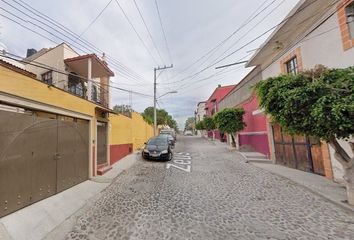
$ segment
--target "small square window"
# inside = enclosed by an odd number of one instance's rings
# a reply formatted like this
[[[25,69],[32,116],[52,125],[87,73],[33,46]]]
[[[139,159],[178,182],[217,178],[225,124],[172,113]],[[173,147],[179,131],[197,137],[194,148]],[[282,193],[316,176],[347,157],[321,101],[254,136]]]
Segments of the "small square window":
[[[345,9],[347,20],[347,24],[349,29],[350,35],[353,40],[354,36],[354,2],[352,2],[352,3],[348,5]]]
[[[298,69],[297,58],[295,57],[291,59],[285,63],[286,69],[288,74],[296,74],[298,73]]]
[[[52,85],[53,81],[51,80],[53,80],[52,75],[52,71],[48,71],[48,72],[43,73],[41,76],[42,81],[49,85]]]

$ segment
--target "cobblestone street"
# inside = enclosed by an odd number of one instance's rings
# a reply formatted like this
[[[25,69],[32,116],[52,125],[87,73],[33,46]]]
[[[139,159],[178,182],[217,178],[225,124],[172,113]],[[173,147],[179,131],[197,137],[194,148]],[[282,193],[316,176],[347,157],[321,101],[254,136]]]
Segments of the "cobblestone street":
[[[67,235],[67,239],[144,239],[148,240],[163,239],[344,239],[354,239],[354,214],[339,207],[321,197],[286,179],[257,168],[244,162],[241,156],[236,153],[217,146],[199,137],[179,137],[175,151],[176,162],[157,162],[140,159],[133,167],[119,175],[110,187],[105,190],[98,199],[77,221],[72,231]]]

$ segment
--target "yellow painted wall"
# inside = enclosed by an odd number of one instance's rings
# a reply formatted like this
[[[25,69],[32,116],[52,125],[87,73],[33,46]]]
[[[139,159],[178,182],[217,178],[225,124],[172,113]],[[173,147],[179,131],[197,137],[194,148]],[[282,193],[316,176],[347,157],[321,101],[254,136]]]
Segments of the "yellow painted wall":
[[[62,108],[95,117],[95,109],[97,106],[95,104],[75,96],[62,90],[52,87],[48,87],[48,85],[1,66],[0,67],[0,91],[28,99]],[[153,136],[153,127],[145,122],[140,114],[133,112],[131,118],[120,115],[109,114],[110,129],[109,134],[109,144],[111,145],[133,143],[134,150],[141,148],[148,139]],[[95,126],[91,125],[91,133],[94,140],[95,132]]]
[[[134,150],[136,150],[142,147],[147,140],[153,136],[153,127],[144,121],[143,117],[140,114],[133,112],[132,116],[133,126],[132,131],[133,129],[133,144]]]
[[[129,118],[123,115],[116,115],[110,114],[109,119],[111,132],[110,130],[110,144],[113,145],[125,144],[132,143],[132,119]]]
[[[147,140],[153,136],[153,127],[145,122],[140,114],[133,112],[132,115],[132,119],[122,115],[116,115],[110,114],[109,120],[111,129],[110,134],[110,144],[113,145],[133,143],[133,149],[136,150],[142,147]]]
[[[53,87],[49,87],[45,84],[37,80],[30,78],[19,73],[13,71],[2,66],[0,66],[0,91],[19,96],[25,98],[40,102],[70,110],[85,114],[92,116],[95,116],[95,104],[75,96],[62,90]]]

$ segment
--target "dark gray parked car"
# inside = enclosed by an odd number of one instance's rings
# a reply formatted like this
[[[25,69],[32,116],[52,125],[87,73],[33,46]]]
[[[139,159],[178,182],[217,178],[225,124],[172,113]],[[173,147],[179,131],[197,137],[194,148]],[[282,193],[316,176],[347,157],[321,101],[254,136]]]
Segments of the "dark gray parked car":
[[[154,137],[150,139],[149,140],[145,145],[145,146],[142,152],[142,156],[145,160],[146,159],[165,160],[168,161],[172,159],[173,154],[171,148],[172,148],[167,137],[162,137],[157,136],[159,137]]]

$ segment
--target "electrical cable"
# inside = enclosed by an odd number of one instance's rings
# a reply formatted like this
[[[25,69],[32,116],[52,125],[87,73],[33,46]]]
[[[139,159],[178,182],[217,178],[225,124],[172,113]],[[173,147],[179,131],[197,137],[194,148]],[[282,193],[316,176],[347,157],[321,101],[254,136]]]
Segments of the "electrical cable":
[[[158,15],[158,17],[160,24],[164,39],[166,47],[169,57],[170,63],[173,64],[173,61],[169,46],[167,40],[165,30],[163,25],[161,16],[159,8],[157,1],[158,0],[155,0],[155,4]]]
[[[133,0],[134,2],[134,4],[137,10],[144,25],[154,46],[160,58],[161,62],[165,65],[163,58],[161,54],[153,37],[150,30],[149,29],[140,9],[136,1],[137,0]]]
[[[106,9],[111,3],[114,0],[110,0],[105,6],[93,20],[94,21],[91,21],[89,25],[83,30],[75,40],[75,42],[83,36],[88,30],[98,19],[103,13]]]
[[[27,61],[23,59],[16,59],[21,57],[11,53],[6,52],[5,54],[0,54],[0,56],[6,58],[33,66],[48,70],[61,74],[68,76],[75,76],[80,78],[89,82],[94,82],[92,83],[97,84],[97,82],[93,80],[77,74],[69,73],[62,71],[47,65],[43,64],[34,64],[33,62]],[[98,83],[101,84],[103,86],[105,86],[122,91],[134,93],[134,94],[147,97],[152,97],[154,96],[150,95],[134,91],[125,89],[123,88],[112,86],[108,84]],[[16,56],[17,58],[7,56],[7,55]]]
[[[32,7],[32,6],[28,4],[22,0],[11,0],[14,2],[21,6],[21,7],[25,9],[36,16],[48,22],[52,25],[58,28],[62,31],[76,38],[80,36],[66,27],[64,25],[45,14]],[[130,69],[122,63],[112,57],[108,54],[106,54],[107,58],[107,59],[111,64],[115,63],[120,70],[117,70],[122,73],[127,74],[134,76],[134,78],[138,78],[143,80],[145,81],[146,80],[134,71]],[[104,52],[83,38],[80,38],[79,41],[93,49],[97,52],[101,54],[105,53]]]
[[[118,0],[115,0],[115,1],[122,12],[124,16],[135,33],[142,44],[153,60],[156,65],[158,65],[158,64],[155,58],[152,54],[148,47],[146,45],[142,38],[136,29],[128,16],[122,7]]]
[[[170,78],[172,79],[176,78],[175,77],[188,70],[197,63],[210,54],[212,54],[222,46],[231,38],[242,29],[250,23],[259,15],[269,7],[276,1],[274,0],[259,12],[258,11],[260,8],[264,6],[264,4],[269,0],[265,0],[240,26],[225,39],[218,44],[213,48],[199,58],[187,67],[183,69],[183,70],[172,77]]]

